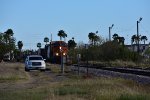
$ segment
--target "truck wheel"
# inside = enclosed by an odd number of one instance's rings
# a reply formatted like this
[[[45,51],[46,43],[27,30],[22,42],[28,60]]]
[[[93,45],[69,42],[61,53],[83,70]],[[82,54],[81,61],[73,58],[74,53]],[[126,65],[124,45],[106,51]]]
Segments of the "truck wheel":
[[[25,71],[29,72],[30,70],[29,69],[25,67]]]
[[[42,69],[39,71],[44,72],[45,72],[45,69]]]

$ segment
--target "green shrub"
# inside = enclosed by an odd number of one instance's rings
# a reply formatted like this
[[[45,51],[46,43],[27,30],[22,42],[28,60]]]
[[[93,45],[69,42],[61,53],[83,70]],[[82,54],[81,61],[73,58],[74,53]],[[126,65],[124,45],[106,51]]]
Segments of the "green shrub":
[[[127,61],[138,61],[142,59],[138,59],[142,57],[138,55],[138,53],[130,51],[126,46],[118,44],[117,42],[113,41],[110,41],[106,42],[101,45],[89,46],[88,50],[83,47],[81,48],[77,48],[73,50],[73,49],[69,51],[69,56],[73,57],[72,62],[77,62],[77,54],[81,54],[81,61],[88,61],[86,60],[91,61],[114,61],[120,59],[118,60]]]

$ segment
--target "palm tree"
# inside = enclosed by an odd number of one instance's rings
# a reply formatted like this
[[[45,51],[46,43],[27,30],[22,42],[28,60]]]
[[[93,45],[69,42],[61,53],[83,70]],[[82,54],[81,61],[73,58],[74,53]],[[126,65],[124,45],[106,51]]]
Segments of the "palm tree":
[[[131,43],[133,44],[135,42],[137,44],[138,37],[136,36],[138,35],[133,35],[131,38]]]
[[[22,41],[18,41],[18,47],[20,51],[20,60],[21,58],[21,50],[23,46],[23,45]]]
[[[115,33],[112,38],[115,40],[113,41],[117,41],[119,36],[119,35]]]
[[[13,36],[13,34],[14,34],[12,29],[8,29],[5,33],[4,31],[5,35],[4,37],[6,41],[7,44],[9,42],[10,44],[11,36]]]
[[[8,29],[5,33],[4,31],[4,39],[8,49],[8,51],[10,54],[10,58],[12,58],[12,54],[11,53],[13,49],[14,51],[15,47],[15,38],[13,37],[13,33],[14,34],[12,29]]]
[[[74,38],[71,39],[73,40],[69,40],[68,43],[68,47],[69,49],[73,48],[73,50],[76,46],[77,45],[75,41],[74,42]]]
[[[94,40],[94,45],[96,45],[96,44],[100,39],[100,37],[96,35],[95,34],[94,38],[93,42]]]
[[[131,38],[131,43],[132,49],[134,52],[134,47],[136,46],[133,45],[135,41],[136,37],[136,35],[133,35]]]
[[[88,34],[89,40],[90,40],[92,45],[93,45],[95,36],[95,33],[91,32]]]
[[[48,41],[49,43],[49,38],[47,36],[46,38],[45,36],[44,41],[46,44],[46,46]]]
[[[146,36],[142,36],[141,38],[141,42],[142,40],[144,43],[143,50],[145,50],[145,40],[146,42],[148,40]]]
[[[22,41],[18,41],[18,47],[20,51],[21,51],[21,50],[23,46],[23,42]]]
[[[115,39],[113,40],[117,42],[121,45],[124,45],[125,38],[124,37],[120,37],[119,35],[115,33],[112,38]]]
[[[13,36],[13,34],[14,34],[12,29],[8,29],[5,33],[9,36]]]
[[[37,43],[37,46],[40,50],[41,46],[41,43]]]
[[[142,36],[141,39],[142,42],[143,40],[144,44],[145,46],[145,41],[147,41],[148,40],[146,36]]]
[[[72,40],[74,40],[74,37],[72,37]]]
[[[66,41],[67,34],[65,32],[63,35],[64,41]]]
[[[119,43],[119,44],[124,45],[125,38],[123,37],[118,37]]]
[[[67,34],[62,30],[60,30],[57,35],[60,37],[60,41],[62,41],[62,36],[63,38],[67,37]]]
[[[139,39],[140,41],[140,36],[134,35],[131,37],[131,44],[133,45],[133,50],[134,52],[134,48],[135,46],[133,44],[135,43],[137,46]]]

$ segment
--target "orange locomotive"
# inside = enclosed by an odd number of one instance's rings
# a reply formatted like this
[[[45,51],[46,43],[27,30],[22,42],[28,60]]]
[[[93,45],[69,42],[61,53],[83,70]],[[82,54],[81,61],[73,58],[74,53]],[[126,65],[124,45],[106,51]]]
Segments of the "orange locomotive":
[[[45,47],[46,48],[41,48],[38,52],[39,55],[43,56],[43,58],[47,60],[49,62],[50,60],[51,63],[55,63],[60,64],[61,62],[61,58],[62,56],[64,60],[65,59],[67,58],[68,48],[67,43],[66,43],[63,41],[51,41],[49,45],[48,43]]]
[[[66,59],[68,51],[68,48],[67,43],[66,43],[63,41],[54,41],[50,42],[50,54],[51,62],[54,63],[61,63],[61,57],[64,56],[62,57]]]

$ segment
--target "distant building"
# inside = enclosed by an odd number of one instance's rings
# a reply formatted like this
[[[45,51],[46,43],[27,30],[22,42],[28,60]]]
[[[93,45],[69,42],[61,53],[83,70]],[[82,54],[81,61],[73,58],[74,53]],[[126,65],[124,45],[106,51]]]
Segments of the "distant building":
[[[3,58],[4,61],[10,61],[14,59],[14,53],[15,52],[11,51],[7,53],[6,53]]]
[[[149,44],[139,44],[139,49],[141,54],[143,54],[150,46]],[[137,52],[138,49],[137,44],[132,44],[134,45],[126,45],[127,48],[132,51]]]
[[[4,61],[10,61],[11,60],[10,53],[6,53],[3,58]]]

